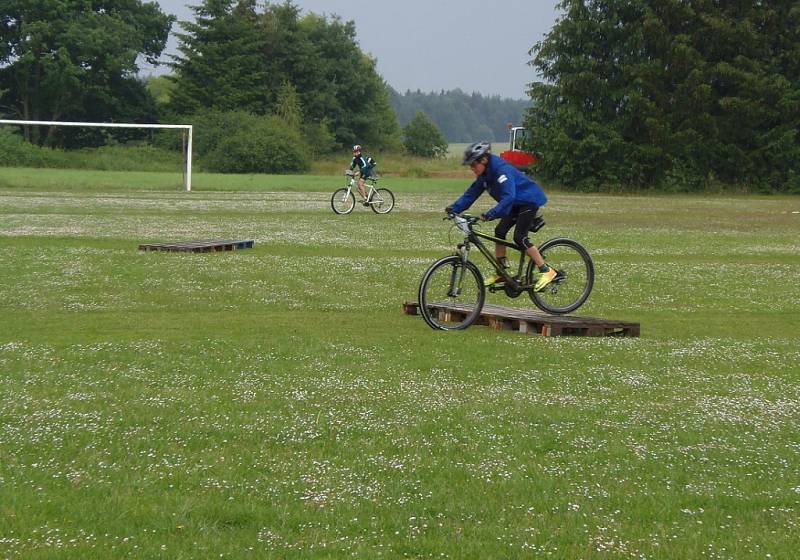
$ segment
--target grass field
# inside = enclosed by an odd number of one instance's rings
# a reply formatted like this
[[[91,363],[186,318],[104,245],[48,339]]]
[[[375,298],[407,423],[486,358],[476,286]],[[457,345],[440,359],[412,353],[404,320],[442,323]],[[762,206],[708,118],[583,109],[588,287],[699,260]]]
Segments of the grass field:
[[[0,558],[49,559],[167,558],[792,558],[800,544],[800,198],[624,197],[552,193],[540,239],[561,234],[577,238],[592,251],[598,275],[594,293],[579,314],[641,322],[642,338],[545,338],[474,327],[459,333],[433,332],[420,318],[401,315],[402,302],[414,299],[419,277],[431,261],[453,249],[456,238],[440,213],[465,184],[463,180],[385,179],[397,196],[397,208],[383,217],[358,206],[350,216],[335,216],[327,202],[340,177],[196,178],[196,192],[180,192],[180,181],[157,175],[53,175],[0,170]],[[254,248],[224,254],[141,253],[138,243],[217,237],[255,240]],[[492,303],[526,305],[494,295]]]

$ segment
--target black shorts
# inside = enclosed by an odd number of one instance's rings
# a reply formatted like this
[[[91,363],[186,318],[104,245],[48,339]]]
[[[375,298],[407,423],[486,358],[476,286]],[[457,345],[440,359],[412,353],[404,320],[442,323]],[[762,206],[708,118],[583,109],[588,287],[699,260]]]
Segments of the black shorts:
[[[530,203],[513,204],[510,214],[503,217],[495,228],[495,236],[504,240],[511,227],[515,226],[514,237],[514,241],[520,248],[527,249],[533,245],[528,238],[528,233],[538,213],[539,208],[536,204]]]

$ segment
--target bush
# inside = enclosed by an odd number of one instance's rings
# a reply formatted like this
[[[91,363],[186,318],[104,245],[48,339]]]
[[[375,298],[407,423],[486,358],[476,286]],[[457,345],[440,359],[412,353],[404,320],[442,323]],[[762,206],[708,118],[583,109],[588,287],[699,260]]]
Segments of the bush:
[[[209,171],[225,173],[289,173],[306,171],[310,166],[308,159],[308,150],[300,132],[294,129],[283,120],[274,116],[259,116],[240,111],[228,112],[212,111],[197,115],[190,120],[194,126],[194,148],[202,167]]]
[[[0,164],[11,167],[55,167],[52,163],[51,150],[44,149],[26,141],[17,132],[7,126],[0,128],[0,154],[2,154],[2,160]]]
[[[422,111],[418,111],[414,117],[409,121],[403,129],[404,145],[406,149],[410,154],[428,158],[442,158],[446,156],[448,149],[448,144],[435,124]]]
[[[337,147],[335,135],[331,132],[329,120],[325,118],[317,122],[309,123],[302,125],[303,136],[306,143],[310,150],[310,154],[313,159],[320,156],[333,154]]]

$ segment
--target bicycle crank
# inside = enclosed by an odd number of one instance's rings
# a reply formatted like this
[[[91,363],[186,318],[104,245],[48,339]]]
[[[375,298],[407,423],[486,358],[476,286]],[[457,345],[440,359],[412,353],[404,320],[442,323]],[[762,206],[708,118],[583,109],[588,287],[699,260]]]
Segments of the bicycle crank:
[[[522,292],[518,285],[517,286],[513,286],[507,283],[503,287],[505,294],[510,298],[517,298]]]

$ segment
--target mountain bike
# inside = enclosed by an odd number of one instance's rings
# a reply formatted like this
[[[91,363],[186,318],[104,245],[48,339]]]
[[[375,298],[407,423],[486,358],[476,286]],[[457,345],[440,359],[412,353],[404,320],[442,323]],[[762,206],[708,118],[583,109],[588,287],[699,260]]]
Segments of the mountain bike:
[[[382,214],[387,214],[393,209],[395,201],[393,193],[388,188],[376,188],[380,177],[376,176],[370,176],[365,179],[365,187],[368,187],[366,199],[362,199],[361,202],[364,206],[369,206],[375,213]],[[331,198],[331,207],[336,214],[349,214],[354,209],[356,202],[354,191],[358,192],[356,186],[356,178],[352,170],[345,170],[345,175],[349,177],[346,187],[338,189],[334,192]]]
[[[481,219],[477,216],[449,214],[445,219],[452,220],[465,239],[457,245],[457,251],[434,262],[424,273],[419,286],[418,297],[420,313],[430,327],[443,330],[458,330],[467,328],[479,318],[485,301],[487,288],[490,292],[504,292],[509,298],[516,298],[525,292],[540,310],[553,314],[566,314],[579,308],[589,298],[594,282],[594,264],[588,251],[575,240],[563,237],[550,239],[537,246],[542,256],[557,273],[554,279],[540,291],[535,291],[534,287],[540,273],[532,260],[528,259],[525,251],[514,243],[492,236],[473,226]],[[506,269],[486,246],[481,239],[504,245],[520,253],[518,269]],[[469,258],[470,251],[474,246],[490,263],[503,280],[486,288],[481,271]],[[535,233],[545,225],[544,219],[538,215],[530,229]]]

